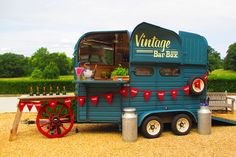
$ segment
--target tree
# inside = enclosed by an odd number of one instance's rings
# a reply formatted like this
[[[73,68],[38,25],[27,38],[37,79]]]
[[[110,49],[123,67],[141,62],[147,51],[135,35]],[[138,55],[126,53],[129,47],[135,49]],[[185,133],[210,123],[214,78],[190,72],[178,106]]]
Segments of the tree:
[[[69,74],[72,68],[71,62],[68,59],[68,58],[65,53],[61,52],[51,53],[51,55],[47,49],[47,48],[40,47],[35,53],[34,53],[30,60],[30,63],[33,68],[37,68],[43,71],[50,62],[54,62],[57,66],[59,68],[60,74],[61,75],[65,75]]]
[[[43,78],[48,79],[58,79],[60,74],[59,68],[57,66],[54,62],[50,62],[45,68],[43,71]]]
[[[219,53],[210,46],[208,46],[208,56],[209,66],[209,70],[212,71],[216,69],[220,69],[223,68],[223,61],[220,57],[220,53]]]
[[[21,77],[26,75],[27,71],[28,62],[27,58],[22,55],[20,55],[12,53],[6,53],[2,55],[0,55],[0,77],[6,77],[4,78],[11,77]]]
[[[36,68],[35,68],[32,73],[31,76],[32,79],[42,79],[43,77],[43,73],[40,69]]]
[[[236,41],[234,44],[230,45],[227,51],[227,54],[224,60],[224,69],[227,70],[232,70],[236,71]]]
[[[32,56],[30,60],[30,62],[33,68],[37,68],[41,70],[42,72],[46,66],[47,66],[49,62],[49,57],[48,59],[49,54],[49,50],[48,52],[47,48],[42,47],[38,49]]]

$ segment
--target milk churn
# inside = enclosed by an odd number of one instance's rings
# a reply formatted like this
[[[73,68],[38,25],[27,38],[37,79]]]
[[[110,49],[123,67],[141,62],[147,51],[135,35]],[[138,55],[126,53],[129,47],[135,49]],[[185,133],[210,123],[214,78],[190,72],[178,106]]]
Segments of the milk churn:
[[[136,110],[135,108],[127,107],[128,108],[124,108],[123,111],[124,111],[122,115],[122,137],[124,141],[127,141],[132,142],[137,140],[138,129],[137,128],[137,116],[135,112]]]
[[[206,103],[201,103],[200,105],[200,109],[198,111],[198,133],[201,134],[211,134],[211,112],[208,107],[208,104]]]

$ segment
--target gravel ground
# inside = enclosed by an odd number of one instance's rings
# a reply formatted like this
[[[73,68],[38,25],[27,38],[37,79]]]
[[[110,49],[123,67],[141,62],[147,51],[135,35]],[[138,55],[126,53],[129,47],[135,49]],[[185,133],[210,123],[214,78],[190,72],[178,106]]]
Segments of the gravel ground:
[[[30,125],[20,124],[18,138],[14,141],[10,142],[8,141],[9,135],[9,131],[13,122],[15,113],[0,113],[0,157],[11,157],[19,156],[23,157],[27,156],[36,157],[49,157],[53,156],[62,157],[104,157],[109,156],[120,157],[118,156],[127,157],[133,157],[137,156],[142,157],[148,156],[149,157],[191,157],[236,157],[236,126],[228,126],[214,125],[212,128],[212,135],[199,135],[197,132],[196,127],[186,136],[179,136],[173,135],[169,129],[163,133],[161,137],[156,139],[146,139],[139,135],[137,142],[131,143],[122,141],[122,137],[116,126],[107,124],[75,124],[71,132],[62,138],[56,139],[48,139],[39,133],[35,124]],[[22,119],[23,120],[29,118],[33,120],[37,113],[24,113]],[[79,133],[75,133],[75,129],[76,125],[79,129]]]

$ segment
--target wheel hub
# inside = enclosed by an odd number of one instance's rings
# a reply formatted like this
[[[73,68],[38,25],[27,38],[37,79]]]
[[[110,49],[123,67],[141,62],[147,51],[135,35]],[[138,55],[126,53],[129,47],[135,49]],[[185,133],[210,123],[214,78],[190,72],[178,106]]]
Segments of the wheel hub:
[[[153,131],[155,129],[155,125],[151,125],[150,127]]]
[[[56,124],[60,122],[60,121],[58,117],[54,117],[53,119],[53,123]]]

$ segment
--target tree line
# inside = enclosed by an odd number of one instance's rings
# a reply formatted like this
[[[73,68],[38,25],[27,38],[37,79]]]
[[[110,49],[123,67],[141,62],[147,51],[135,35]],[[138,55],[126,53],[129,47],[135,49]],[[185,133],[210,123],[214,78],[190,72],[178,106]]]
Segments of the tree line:
[[[62,52],[51,53],[46,49],[48,48],[41,47],[30,57],[26,57],[22,55],[11,53],[0,54],[0,77],[3,78],[21,77],[26,76],[30,76],[35,79],[48,78],[50,79],[59,77],[59,75],[67,75],[72,73],[73,71],[73,59],[66,56],[66,54]]]
[[[11,53],[0,54],[0,78],[8,78],[17,77],[30,76],[34,79],[48,78],[49,79],[57,78],[61,75],[67,75],[73,73],[73,59],[66,56],[66,54],[62,52],[50,53],[47,48],[41,47],[30,57],[26,57],[22,55]],[[231,70],[236,71],[236,42],[228,47],[226,58],[222,59],[221,60],[220,53],[215,50],[210,45],[208,48],[208,52],[209,70],[212,71],[216,69],[220,69]]]

